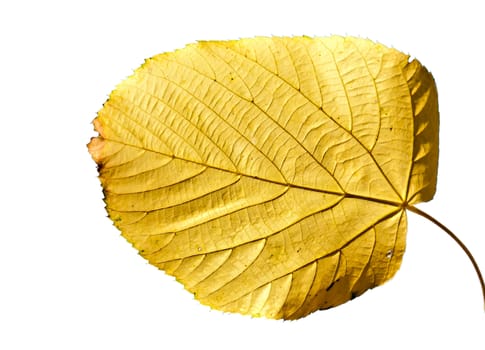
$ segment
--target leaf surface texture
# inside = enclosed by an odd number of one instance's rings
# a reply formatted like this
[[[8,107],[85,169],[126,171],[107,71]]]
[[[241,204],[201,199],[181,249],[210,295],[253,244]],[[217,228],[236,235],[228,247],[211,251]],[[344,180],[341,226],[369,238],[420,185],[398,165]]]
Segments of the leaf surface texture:
[[[362,39],[335,36],[326,38],[281,37],[202,42],[151,58],[115,89],[93,123],[100,135],[92,139],[89,149],[98,166],[109,215],[124,236],[152,264],[174,276],[202,303],[220,310],[273,318],[296,319],[317,310],[337,306],[388,280],[399,268],[405,247],[406,223],[406,206],[431,199],[435,193],[438,155],[438,112],[437,93],[432,76],[419,62],[396,50]]]

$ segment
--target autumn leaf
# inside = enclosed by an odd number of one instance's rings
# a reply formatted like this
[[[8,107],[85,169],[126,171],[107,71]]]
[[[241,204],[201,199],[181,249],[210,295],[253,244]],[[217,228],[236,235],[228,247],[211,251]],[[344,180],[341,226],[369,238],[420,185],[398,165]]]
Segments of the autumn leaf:
[[[419,62],[400,52],[368,40],[333,36],[328,38],[260,38],[226,41],[199,42],[174,52],[162,54],[149,59],[113,91],[93,123],[100,136],[91,139],[89,150],[97,164],[109,215],[126,239],[152,264],[174,276],[202,303],[219,310],[272,318],[297,319],[317,310],[337,306],[390,279],[399,268],[405,248],[406,228],[406,209],[414,208],[414,204],[432,199],[436,186],[438,154],[438,105],[436,88],[432,76]]]

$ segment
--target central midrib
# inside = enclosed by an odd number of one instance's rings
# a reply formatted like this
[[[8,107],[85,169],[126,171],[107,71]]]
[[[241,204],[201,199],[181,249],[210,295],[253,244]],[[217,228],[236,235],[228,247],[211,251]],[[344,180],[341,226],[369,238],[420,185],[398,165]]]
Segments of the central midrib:
[[[357,199],[379,203],[401,208],[405,208],[408,204],[404,201],[401,202],[366,196],[350,193],[319,189],[306,186],[272,180],[232,170],[222,168],[214,166],[193,160],[180,157],[173,155],[166,154],[162,152],[153,150],[138,146],[131,145],[117,140],[106,139],[102,136],[98,136],[106,141],[115,142],[127,146],[142,149],[149,152],[154,152],[173,159],[177,159],[182,161],[200,165],[201,166],[228,173],[239,176],[242,176],[252,178],[261,181],[282,186],[310,191],[339,196],[343,196],[345,198],[350,198]]]

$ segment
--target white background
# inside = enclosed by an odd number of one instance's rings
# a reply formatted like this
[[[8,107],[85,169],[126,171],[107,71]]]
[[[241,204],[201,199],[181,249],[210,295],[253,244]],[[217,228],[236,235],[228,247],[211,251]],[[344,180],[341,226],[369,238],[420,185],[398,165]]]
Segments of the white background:
[[[434,201],[418,206],[451,227],[469,247],[480,265],[485,270],[484,188],[485,66],[483,10],[479,1],[287,1],[135,1],[4,1],[0,6],[0,181],[0,349],[175,349],[180,348],[293,349],[412,349],[416,348],[485,349],[485,313],[479,284],[471,264],[461,250],[442,230],[410,213],[407,251],[401,269],[393,280],[340,307],[315,313],[296,322],[273,321],[220,313],[198,304],[178,283],[143,260],[106,218],[96,168],[85,146],[94,133],[91,122],[113,88],[148,57],[161,52],[170,51],[200,39],[232,39],[262,35],[352,35],[371,38],[415,56],[432,71],[438,85],[441,116],[439,186]]]

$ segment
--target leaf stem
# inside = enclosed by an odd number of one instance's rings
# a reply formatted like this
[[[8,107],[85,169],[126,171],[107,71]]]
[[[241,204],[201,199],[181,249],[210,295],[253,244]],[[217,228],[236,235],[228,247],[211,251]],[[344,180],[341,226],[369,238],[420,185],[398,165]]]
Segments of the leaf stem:
[[[433,223],[439,227],[449,235],[462,249],[466,254],[470,260],[474,268],[479,279],[481,285],[484,302],[484,308],[485,306],[485,283],[481,272],[479,267],[472,254],[462,241],[449,229],[444,225],[440,222],[428,214],[415,207],[411,205],[407,205],[405,208],[425,218]]]

